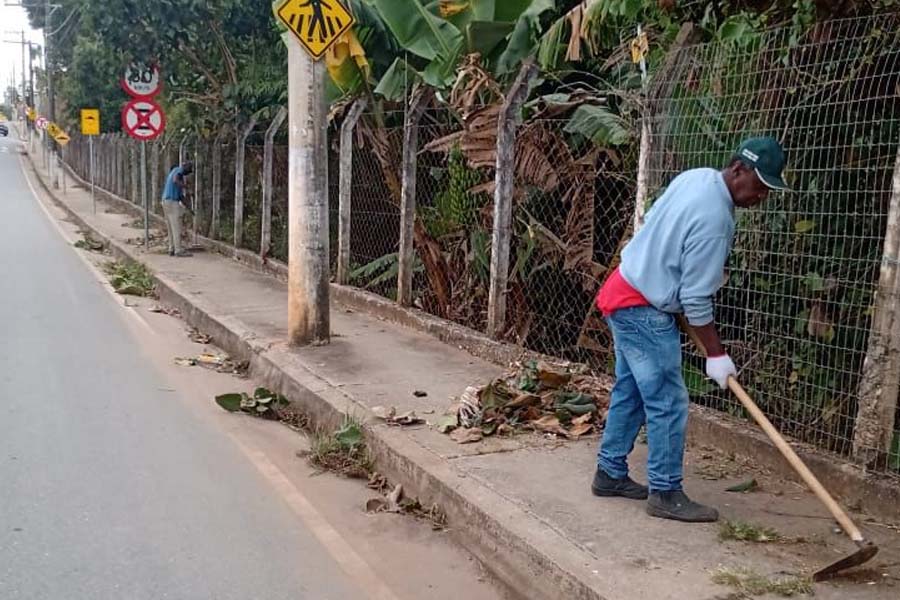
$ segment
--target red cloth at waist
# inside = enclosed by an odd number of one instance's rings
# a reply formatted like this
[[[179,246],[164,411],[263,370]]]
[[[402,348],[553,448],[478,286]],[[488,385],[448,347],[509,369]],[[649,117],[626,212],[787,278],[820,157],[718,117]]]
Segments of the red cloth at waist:
[[[617,310],[635,307],[647,306],[651,304],[621,276],[618,266],[608,278],[600,290],[596,298],[596,305],[604,316],[608,316]]]

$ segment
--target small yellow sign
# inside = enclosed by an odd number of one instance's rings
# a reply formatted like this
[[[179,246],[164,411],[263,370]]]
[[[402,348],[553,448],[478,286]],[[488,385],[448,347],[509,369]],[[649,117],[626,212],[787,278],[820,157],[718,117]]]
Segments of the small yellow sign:
[[[54,138],[57,143],[61,146],[65,146],[70,142],[70,137],[64,132],[59,132],[61,133]]]
[[[33,107],[29,107],[27,111],[26,115],[29,121],[35,121],[37,117],[37,113],[35,109]]]
[[[340,0],[282,0],[274,11],[277,17],[294,35],[311,56],[317,60],[321,58],[329,47],[346,31],[355,23],[353,16]]]
[[[99,109],[81,109],[81,129],[82,135],[89,136],[95,136],[100,134],[100,113]]]

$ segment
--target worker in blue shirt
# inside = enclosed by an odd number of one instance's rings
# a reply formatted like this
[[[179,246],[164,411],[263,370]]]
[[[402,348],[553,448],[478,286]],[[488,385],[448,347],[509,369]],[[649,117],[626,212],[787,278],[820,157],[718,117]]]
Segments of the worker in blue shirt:
[[[706,374],[724,390],[729,377],[737,377],[736,367],[722,345],[714,323],[713,297],[724,282],[724,268],[732,247],[735,228],[734,209],[757,206],[767,198],[771,189],[787,189],[782,174],[786,163],[782,146],[770,136],[744,140],[724,170],[705,168],[689,170],[677,176],[647,214],[646,223],[623,250],[620,267],[612,272],[597,297],[597,305],[607,320],[614,339],[616,381],[611,393],[610,407],[599,451],[592,490],[595,495],[647,499],[647,511],[651,516],[689,522],[717,521],[718,511],[690,500],[682,489],[683,456],[689,397],[682,375],[680,334],[674,315],[683,313],[707,350]],[[628,477],[627,457],[643,424],[647,424],[649,489]]]
[[[193,164],[190,160],[183,164],[173,167],[167,176],[162,197],[163,211],[167,225],[170,256],[185,257],[191,256],[190,252],[183,250],[181,245],[182,221],[184,213],[189,210],[186,204],[186,177],[193,172]]]

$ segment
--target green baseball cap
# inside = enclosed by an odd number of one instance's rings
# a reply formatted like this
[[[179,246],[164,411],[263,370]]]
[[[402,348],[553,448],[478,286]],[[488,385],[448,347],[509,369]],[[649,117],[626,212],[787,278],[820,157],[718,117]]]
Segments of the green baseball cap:
[[[749,138],[742,142],[737,151],[735,156],[748,166],[754,169],[761,181],[769,188],[777,190],[788,190],[789,187],[782,177],[786,164],[785,154],[781,145],[775,138],[766,136]]]

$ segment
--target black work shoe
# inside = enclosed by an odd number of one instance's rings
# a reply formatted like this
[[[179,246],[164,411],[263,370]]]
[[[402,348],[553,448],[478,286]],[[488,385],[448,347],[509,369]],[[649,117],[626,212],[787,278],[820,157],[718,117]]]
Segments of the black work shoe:
[[[646,510],[648,514],[655,517],[691,523],[704,522],[716,522],[719,517],[718,511],[714,508],[691,501],[682,490],[675,491],[655,491],[650,493]]]
[[[622,497],[632,499],[642,500],[648,498],[648,488],[635,482],[628,477],[617,479],[610,477],[606,472],[599,468],[597,468],[591,487],[593,494],[600,497]]]

